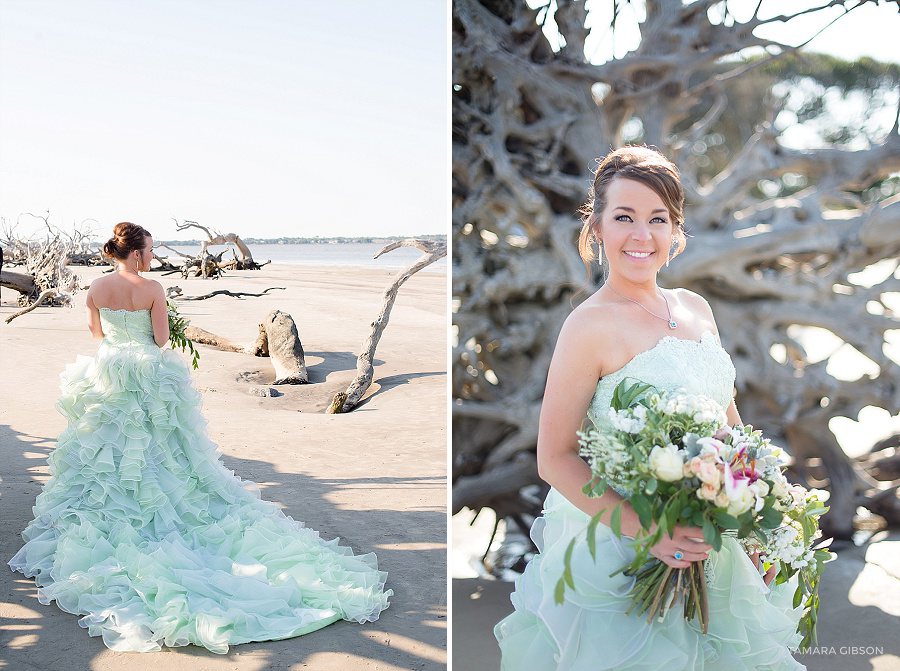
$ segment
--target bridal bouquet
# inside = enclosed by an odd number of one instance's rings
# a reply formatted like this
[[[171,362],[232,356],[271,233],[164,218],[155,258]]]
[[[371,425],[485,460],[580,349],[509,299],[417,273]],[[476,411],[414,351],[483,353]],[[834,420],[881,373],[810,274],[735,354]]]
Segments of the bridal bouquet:
[[[180,315],[173,301],[167,298],[166,302],[169,330],[169,343],[174,350],[177,347],[183,351],[188,348],[192,356],[192,365],[193,369],[198,369],[199,354],[194,347],[192,342],[185,334],[185,330],[190,323],[188,320]]]
[[[614,389],[609,416],[612,428],[591,429],[578,432],[581,454],[588,459],[594,477],[583,490],[590,496],[600,496],[610,485],[627,499],[640,520],[641,530],[634,541],[635,559],[618,571],[635,577],[630,610],[648,614],[648,622],[663,615],[681,596],[686,619],[697,617],[703,633],[707,632],[708,616],[703,562],[691,562],[690,568],[674,569],[649,554],[650,548],[677,525],[701,527],[704,541],[719,551],[724,533],[738,537],[747,550],[756,550],[765,557],[763,569],[777,565],[776,585],[800,573],[793,606],[805,605],[798,630],[803,636],[802,646],[815,642],[815,623],[818,604],[817,587],[823,564],[834,556],[825,549],[828,543],[814,544],[820,536],[817,518],[828,510],[816,494],[786,481],[780,450],[750,426],[728,427],[722,407],[707,397],[682,393],[669,394],[644,383],[627,385],[625,380]],[[566,585],[574,588],[569,562],[575,539],[566,551],[564,573],[556,587],[556,600],[561,603]],[[589,550],[595,556],[594,541],[600,514],[593,517],[586,530]],[[610,527],[620,537],[620,505],[611,512]]]

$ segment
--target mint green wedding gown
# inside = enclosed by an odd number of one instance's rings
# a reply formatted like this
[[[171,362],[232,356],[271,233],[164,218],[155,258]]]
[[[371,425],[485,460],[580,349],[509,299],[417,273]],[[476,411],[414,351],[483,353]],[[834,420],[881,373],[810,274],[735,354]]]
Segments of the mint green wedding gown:
[[[81,356],[62,373],[62,394],[56,407],[69,421],[49,459],[50,476],[33,508],[35,518],[22,533],[26,543],[8,564],[36,581],[40,603],[55,601],[62,610],[84,616],[78,622],[116,651],[156,651],[162,646],[201,645],[216,653],[225,653],[232,644],[288,638],[311,632],[342,618],[362,623],[376,620],[393,592],[383,590],[387,573],[378,570],[375,554],[359,555],[284,515],[275,504],[261,500],[254,484],[240,479],[223,466],[216,446],[208,439],[199,393],[193,388],[187,366],[175,352],[161,349],[154,343],[149,311],[100,310],[104,337],[94,358]]]
[[[620,573],[611,579],[608,575],[633,559],[634,553],[626,541],[618,539],[606,525],[597,525],[596,561],[589,555],[584,532],[590,518],[552,488],[545,502],[543,514],[533,525],[532,536],[539,550],[517,581],[512,598],[515,611],[496,626],[495,633],[502,651],[502,671],[798,671],[805,668],[789,654],[801,641],[795,630],[802,611],[791,607],[796,582],[769,588],[735,538],[725,537],[721,551],[710,551],[706,567],[709,608],[709,633],[703,636],[695,621],[686,622],[678,604],[661,619],[648,624],[646,616],[626,615],[633,579]],[[699,342],[666,336],[650,349],[636,355],[623,368],[601,379],[589,406],[588,417],[596,426],[609,426],[607,415],[614,387],[625,378],[650,383],[662,389],[707,395],[726,407],[730,401],[736,373],[730,359],[709,330]],[[567,589],[563,605],[554,602],[554,588],[563,571],[564,552],[571,538],[579,538],[571,559],[575,589]]]

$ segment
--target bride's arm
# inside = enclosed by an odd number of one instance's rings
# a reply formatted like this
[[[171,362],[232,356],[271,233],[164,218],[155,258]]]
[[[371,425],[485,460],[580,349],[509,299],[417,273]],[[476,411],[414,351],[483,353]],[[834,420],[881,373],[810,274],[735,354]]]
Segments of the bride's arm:
[[[94,339],[102,339],[104,335],[101,324],[99,310],[94,303],[90,289],[89,288],[86,298],[87,320],[89,329]]]
[[[742,425],[743,423],[736,407],[735,401],[733,397],[730,403],[726,410],[726,418],[728,426]]]
[[[161,348],[166,344],[169,338],[169,332],[168,317],[165,292],[161,284],[151,279],[153,285],[151,289],[153,300],[152,306],[150,310],[155,343]]]
[[[537,445],[537,464],[540,477],[558,491],[576,507],[591,516],[605,508],[601,521],[608,524],[612,511],[623,499],[610,488],[600,497],[588,497],[581,490],[591,478],[590,468],[579,455],[576,432],[580,429],[601,373],[602,340],[588,313],[574,311],[562,327],[550,365],[541,409]],[[621,509],[621,530],[624,535],[634,536],[640,528],[638,517],[627,503]]]

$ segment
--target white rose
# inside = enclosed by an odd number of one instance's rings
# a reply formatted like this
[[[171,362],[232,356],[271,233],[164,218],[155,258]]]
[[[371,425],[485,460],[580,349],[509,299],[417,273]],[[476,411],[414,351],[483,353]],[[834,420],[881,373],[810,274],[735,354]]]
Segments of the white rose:
[[[652,450],[649,456],[649,464],[652,474],[659,479],[664,481],[671,482],[676,481],[681,479],[683,474],[683,467],[684,463],[681,455],[674,445],[670,444],[665,447],[655,446]]]
[[[729,515],[737,516],[750,509],[755,500],[755,496],[748,486],[737,486],[728,496],[729,502],[727,507],[727,511]]]
[[[784,499],[788,496],[787,481],[779,474],[773,481],[772,491],[775,496],[780,499]]]

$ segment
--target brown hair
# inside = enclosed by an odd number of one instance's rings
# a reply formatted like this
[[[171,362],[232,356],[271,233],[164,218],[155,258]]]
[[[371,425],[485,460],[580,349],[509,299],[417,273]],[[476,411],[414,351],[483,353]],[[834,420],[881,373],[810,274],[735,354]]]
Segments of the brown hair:
[[[107,257],[125,260],[131,252],[143,250],[146,244],[146,237],[152,236],[147,230],[140,226],[129,222],[121,222],[116,224],[113,230],[113,237],[103,245],[102,250]]]
[[[669,212],[673,223],[674,250],[670,250],[670,259],[684,250],[686,240],[683,215],[684,193],[676,166],[657,150],[644,146],[625,146],[610,153],[598,162],[588,200],[581,210],[583,224],[578,243],[579,254],[586,264],[595,258],[592,243],[600,241],[597,232],[601,216],[607,204],[606,195],[608,187],[616,177],[631,179],[640,182],[653,190],[662,200]]]

